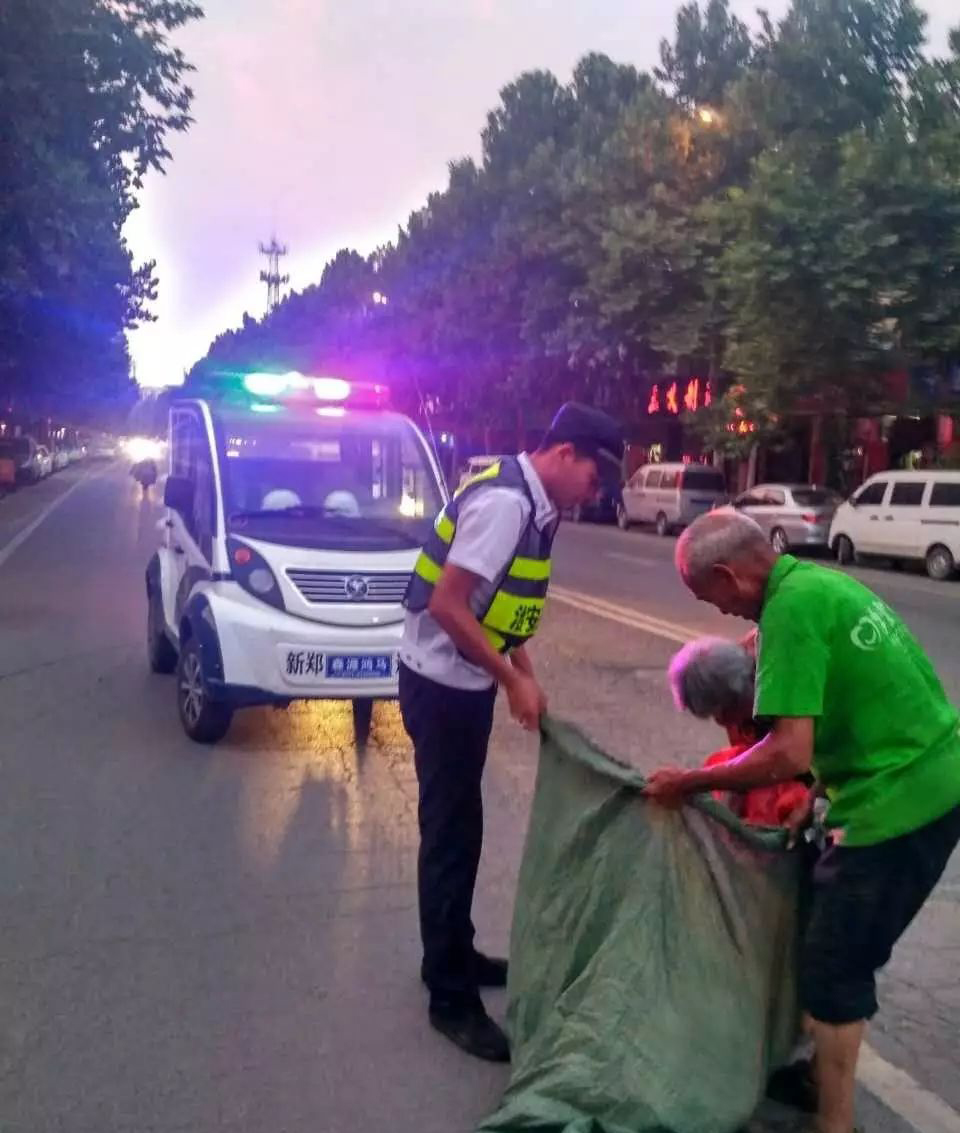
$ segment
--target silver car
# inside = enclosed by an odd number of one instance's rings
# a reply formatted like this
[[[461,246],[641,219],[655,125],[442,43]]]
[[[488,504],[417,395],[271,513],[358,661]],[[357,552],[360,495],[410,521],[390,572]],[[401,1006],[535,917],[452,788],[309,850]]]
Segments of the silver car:
[[[842,500],[838,493],[826,488],[802,484],[763,483],[756,486],[735,499],[732,505],[758,522],[767,535],[773,548],[781,554],[792,548],[823,548],[827,547],[830,525],[835,511]]]

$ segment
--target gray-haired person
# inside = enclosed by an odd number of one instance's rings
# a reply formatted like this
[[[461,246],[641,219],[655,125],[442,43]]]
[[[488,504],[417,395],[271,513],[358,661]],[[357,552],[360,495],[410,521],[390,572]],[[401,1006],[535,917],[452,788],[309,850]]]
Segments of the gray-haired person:
[[[668,799],[706,791],[742,790],[778,783],[812,770],[818,784],[809,797],[808,815],[818,791],[829,799],[827,822],[833,841],[815,866],[811,910],[801,950],[799,981],[802,1004],[815,1039],[819,1133],[853,1133],[855,1072],[866,1023],[877,1011],[876,972],[888,962],[892,948],[930,895],[960,838],[960,720],[924,651],[895,612],[873,592],[846,574],[774,552],[756,522],[729,508],[699,517],[678,539],[675,564],[685,584],[697,598],[721,610],[759,623],[755,715],[770,722],[770,731],[740,756],[722,765],[700,770],[665,769],[652,775],[646,791],[651,798]]]
[[[703,637],[686,645],[672,658],[668,671],[668,678],[676,707],[702,719],[712,719],[727,730],[731,744],[757,740],[758,735],[753,719],[753,709],[755,682],[755,658],[752,650],[743,643],[715,637]]]

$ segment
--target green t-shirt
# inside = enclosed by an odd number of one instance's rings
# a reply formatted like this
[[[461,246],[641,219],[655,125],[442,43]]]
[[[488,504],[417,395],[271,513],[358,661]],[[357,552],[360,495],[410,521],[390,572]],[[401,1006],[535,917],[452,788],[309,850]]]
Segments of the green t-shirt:
[[[814,771],[830,798],[829,826],[843,828],[845,844],[868,845],[906,834],[943,816],[960,802],[960,717],[951,705],[927,656],[898,616],[880,598],[856,580],[840,572],[783,555],[769,577],[760,623],[755,712],[758,717],[814,717]]]

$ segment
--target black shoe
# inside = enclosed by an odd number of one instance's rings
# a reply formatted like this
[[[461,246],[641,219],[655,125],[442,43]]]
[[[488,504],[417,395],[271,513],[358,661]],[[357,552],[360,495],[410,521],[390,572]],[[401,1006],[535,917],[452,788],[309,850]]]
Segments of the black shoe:
[[[430,1023],[434,1028],[467,1053],[483,1060],[500,1063],[510,1062],[509,1042],[502,1029],[489,1016],[480,1002],[467,1006],[431,1006],[429,1014]]]
[[[502,988],[507,986],[508,966],[508,961],[502,958],[492,957],[476,952],[474,956],[474,973],[478,987],[491,988]]]
[[[767,1083],[766,1097],[783,1105],[797,1109],[805,1113],[816,1113],[818,1108],[818,1092],[811,1061],[802,1060],[780,1068],[772,1074]]]

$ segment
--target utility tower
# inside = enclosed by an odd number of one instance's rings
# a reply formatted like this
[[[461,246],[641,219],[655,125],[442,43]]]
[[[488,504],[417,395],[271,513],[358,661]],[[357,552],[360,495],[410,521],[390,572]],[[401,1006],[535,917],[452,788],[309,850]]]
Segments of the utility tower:
[[[268,270],[260,272],[260,280],[267,284],[267,312],[273,311],[280,302],[280,287],[289,282],[289,274],[280,275],[279,259],[288,254],[288,246],[279,244],[274,235],[269,244],[259,243],[260,254],[268,258]]]

